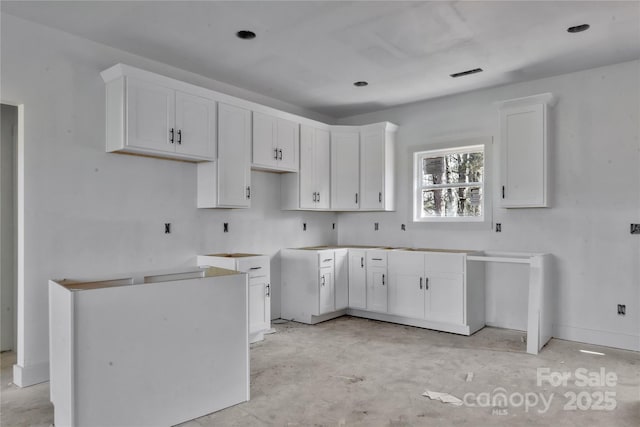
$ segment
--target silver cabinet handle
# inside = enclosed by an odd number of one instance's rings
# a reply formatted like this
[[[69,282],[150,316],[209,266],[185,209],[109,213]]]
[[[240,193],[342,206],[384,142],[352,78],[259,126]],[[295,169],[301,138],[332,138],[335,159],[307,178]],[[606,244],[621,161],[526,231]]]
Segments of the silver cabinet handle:
[[[322,285],[324,288],[325,284],[325,276],[323,276],[325,275],[321,276],[322,281]]]
[[[420,277],[420,281],[419,288],[422,289],[422,285],[423,279],[424,278]]]
[[[277,160],[278,160],[278,149],[276,149],[278,148],[274,149],[274,159]]]
[[[358,204],[358,193],[355,193],[355,204]]]
[[[372,258],[372,260],[377,261],[381,261],[384,259],[380,258]]]
[[[260,266],[256,267],[251,267],[250,270],[257,270],[263,268]]]
[[[174,128],[171,128],[169,132],[170,134],[170,143],[173,144],[174,142]]]
[[[361,257],[361,268],[364,268],[364,257]]]
[[[269,282],[266,286],[266,296],[269,297],[270,297],[270,286]]]
[[[385,283],[385,274],[383,274],[382,277],[382,284],[384,287]]]
[[[318,192],[317,195],[317,202],[320,202],[320,192]]]
[[[425,278],[425,289],[428,290],[429,288],[429,279],[427,278]]]
[[[329,259],[324,259],[323,262],[328,262],[332,260],[331,258],[327,258]]]
[[[180,146],[182,142],[182,132],[180,128],[178,131],[177,129],[177,135],[178,137],[177,142]]]
[[[283,150],[281,149],[277,151],[279,151],[279,160],[283,160]]]
[[[313,201],[316,202],[317,200],[317,194],[315,191],[313,194]]]
[[[251,195],[250,186],[247,186],[246,191],[247,193],[246,198],[249,199],[250,199]]]
[[[379,192],[379,203],[383,202],[382,201],[382,192]]]

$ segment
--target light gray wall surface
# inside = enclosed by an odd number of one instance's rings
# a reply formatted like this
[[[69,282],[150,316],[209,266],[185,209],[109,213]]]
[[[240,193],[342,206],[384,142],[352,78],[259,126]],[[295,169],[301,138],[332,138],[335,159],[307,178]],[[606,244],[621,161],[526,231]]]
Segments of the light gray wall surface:
[[[640,145],[639,140],[640,62],[635,61],[534,81],[478,91],[344,119],[340,124],[363,124],[386,120],[399,124],[396,155],[397,185],[397,211],[392,213],[342,213],[339,217],[339,243],[431,247],[527,252],[547,252],[553,254],[556,299],[555,316],[555,336],[572,340],[640,350],[640,239],[629,232],[630,223],[640,221]],[[498,114],[493,102],[537,94],[550,91],[558,97],[558,103],[550,112],[552,130],[550,150],[551,207],[539,209],[501,209],[495,202],[492,210],[493,222],[502,223],[502,233],[495,233],[490,224],[412,223],[412,153],[416,147],[426,148],[440,140],[457,136],[494,135],[494,147],[498,144]],[[514,268],[496,265],[489,268],[487,295],[487,322],[521,330],[526,323],[526,275]],[[493,183],[489,193],[496,202],[499,194],[498,163],[486,171]],[[626,304],[627,316],[617,316],[617,304]],[[373,222],[380,222],[380,232],[373,231]],[[399,229],[402,223],[408,224],[406,233]]]
[[[279,210],[280,178],[277,174],[252,172],[252,208],[248,210],[200,210],[196,208],[196,165],[191,163],[105,153],[105,87],[99,72],[121,62],[213,89],[220,89],[218,82],[4,14],[2,18],[1,83],[3,100],[24,105],[25,123],[25,246],[24,309],[17,318],[24,332],[22,341],[18,343],[18,367],[26,369],[27,382],[46,380],[48,355],[48,307],[47,280],[51,278],[93,277],[138,271],[195,265],[196,254],[233,251],[261,253],[272,256],[273,315],[279,318],[279,252],[280,248],[336,243],[337,231],[331,228],[337,217],[334,213],[284,212]],[[266,98],[238,89],[243,98],[263,103]],[[172,234],[164,234],[165,222],[172,222]],[[284,109],[281,102],[272,99],[271,106]],[[230,233],[223,233],[223,222],[229,222]],[[303,222],[308,223],[308,231],[302,232]],[[301,113],[290,105],[289,112]]]

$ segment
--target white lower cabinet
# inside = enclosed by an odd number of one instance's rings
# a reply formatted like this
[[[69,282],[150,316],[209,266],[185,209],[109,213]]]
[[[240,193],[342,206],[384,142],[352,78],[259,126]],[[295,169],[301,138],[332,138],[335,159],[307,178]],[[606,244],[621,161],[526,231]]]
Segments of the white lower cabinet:
[[[335,249],[319,250],[312,248],[308,249],[281,249],[282,318],[310,324],[316,323],[343,315],[346,307],[344,302],[348,284],[345,274],[348,270],[344,264],[347,257],[347,249]]]
[[[473,251],[413,250],[344,248],[317,248],[281,250],[282,282],[282,318],[313,324],[345,314],[468,335],[485,326],[484,264],[466,260]]]
[[[388,294],[387,259],[387,251],[383,250],[368,250],[366,259],[367,277],[366,281],[367,297],[367,310],[379,312],[387,312]]]
[[[220,253],[222,254],[202,255],[197,257],[197,262],[198,266],[210,266],[224,268],[239,271],[248,274],[249,284],[248,298],[249,302],[249,339],[251,343],[263,340],[265,332],[270,330],[271,326],[271,295],[270,272],[270,261],[268,256],[242,253]]]
[[[435,325],[449,325],[453,332],[470,334],[484,326],[484,291],[482,266],[477,263],[471,264],[466,261],[467,253],[450,253],[431,251],[396,250],[389,252],[388,259],[389,281],[389,314],[431,322]],[[470,274],[473,282],[468,284]],[[449,329],[435,326],[434,329]]]
[[[346,309],[349,304],[349,251],[346,249],[336,249],[334,253],[335,262],[334,263],[335,274],[334,278],[335,296],[335,309],[337,310]]]
[[[349,249],[348,254],[348,306],[351,308],[366,309],[366,276],[366,268],[365,263],[366,251],[362,249]]]
[[[390,253],[388,257],[389,267],[389,313],[392,314],[414,318],[424,318],[425,312],[424,253],[420,252],[403,252],[397,251]]]

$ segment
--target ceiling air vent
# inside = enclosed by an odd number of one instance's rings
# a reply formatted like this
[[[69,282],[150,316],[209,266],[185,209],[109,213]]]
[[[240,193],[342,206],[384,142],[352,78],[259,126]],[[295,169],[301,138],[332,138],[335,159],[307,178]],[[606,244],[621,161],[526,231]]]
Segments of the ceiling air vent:
[[[460,77],[477,73],[484,71],[480,68],[475,68],[477,69],[473,69],[460,72],[452,74],[449,75],[453,78],[455,78]]]

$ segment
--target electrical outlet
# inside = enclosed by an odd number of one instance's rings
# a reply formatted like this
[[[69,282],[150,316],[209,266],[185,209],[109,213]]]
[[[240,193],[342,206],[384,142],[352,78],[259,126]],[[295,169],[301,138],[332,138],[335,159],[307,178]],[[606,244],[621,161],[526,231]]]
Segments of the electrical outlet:
[[[164,226],[164,230],[165,234],[170,234],[171,232],[171,223],[165,223]]]
[[[223,225],[223,232],[225,233],[229,232],[229,223],[226,223],[226,221]]]
[[[307,229],[307,223],[303,223],[303,231],[306,231]]]
[[[630,224],[630,233],[633,234],[640,234],[640,224],[635,223],[631,223],[633,224]]]
[[[501,232],[501,223],[496,223],[496,226],[495,231],[497,232]]]
[[[377,231],[379,230],[379,224],[380,223],[376,222],[374,224],[374,230]]]
[[[626,305],[624,304],[618,304],[617,307],[617,314],[623,316],[627,315],[626,314]]]
[[[401,224],[401,229],[402,231],[406,231],[406,226],[405,224]]]

